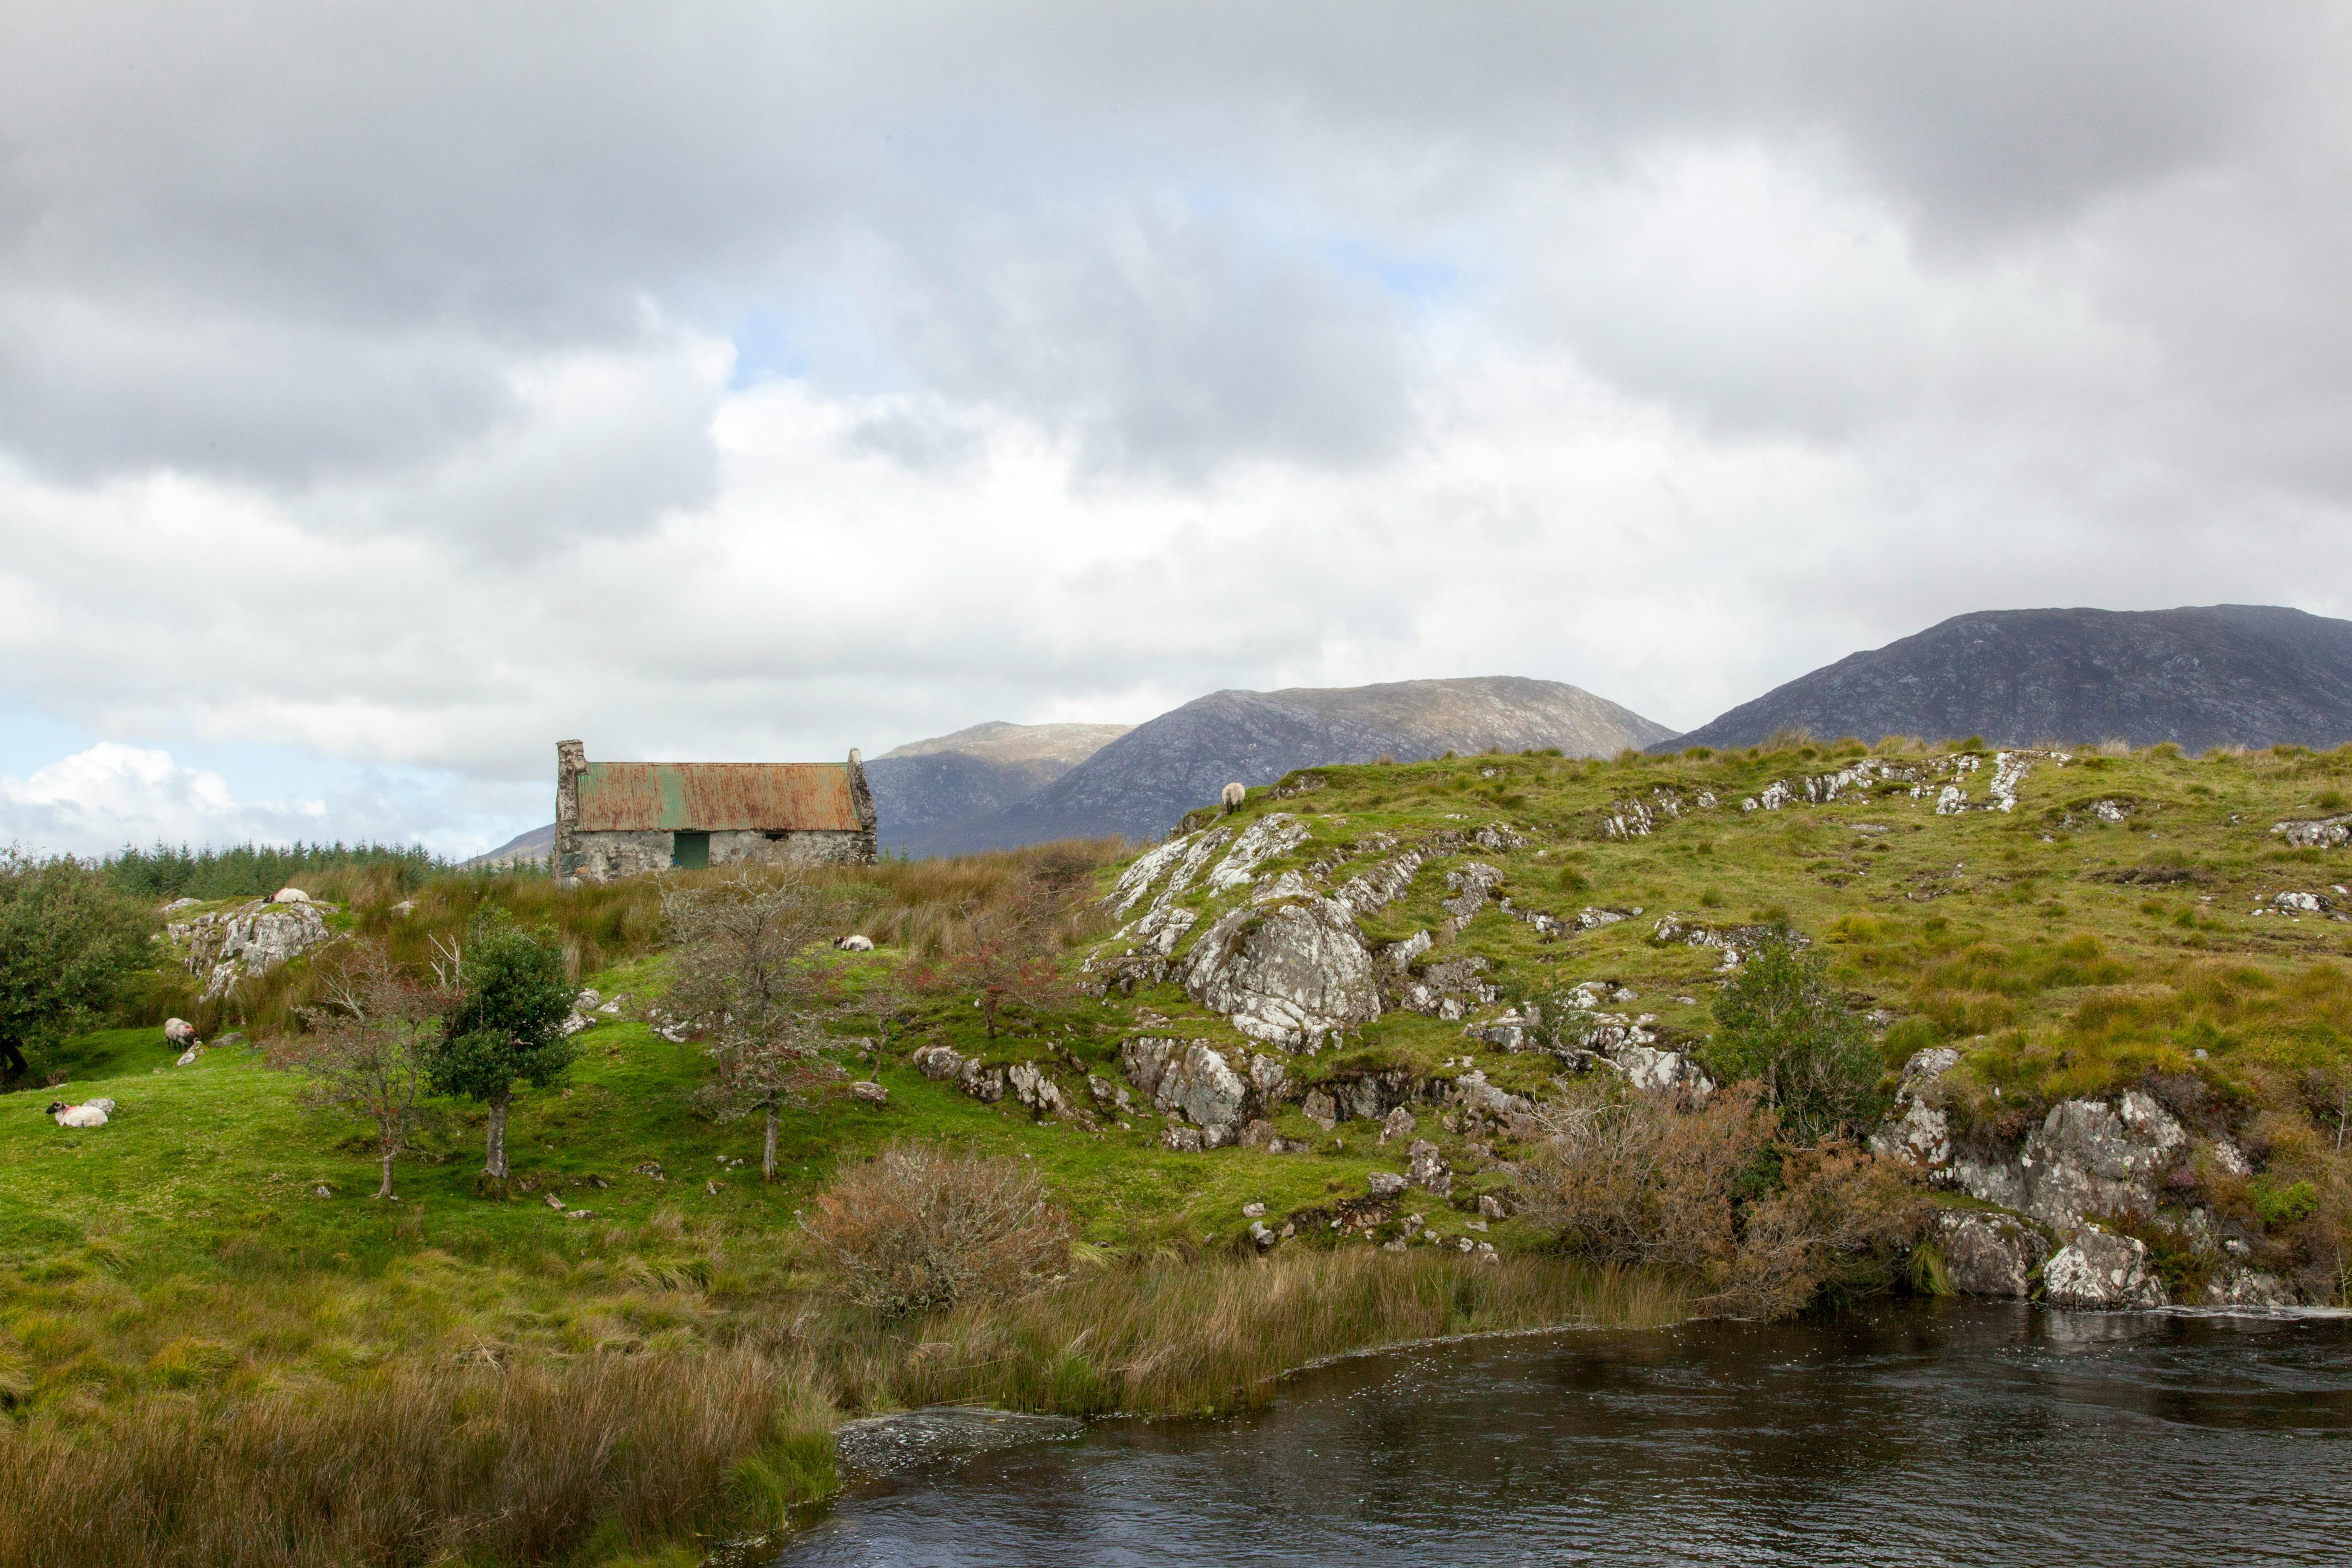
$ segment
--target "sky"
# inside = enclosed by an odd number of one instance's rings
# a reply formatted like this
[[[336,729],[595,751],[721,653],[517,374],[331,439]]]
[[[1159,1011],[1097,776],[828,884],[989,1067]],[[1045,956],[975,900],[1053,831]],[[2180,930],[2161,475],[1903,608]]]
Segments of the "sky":
[[[2263,602],[2346,616],[2352,575],[2352,12],[2340,5],[2081,3],[1028,5],[164,4],[5,0],[0,56],[0,841],[87,855],[128,842],[378,837],[468,854],[550,818],[554,742],[580,737],[593,758],[803,760],[867,752],[986,720],[1140,721],[1205,691],[1504,673],[1570,681],[1682,729],[1815,667],[1974,609]]]

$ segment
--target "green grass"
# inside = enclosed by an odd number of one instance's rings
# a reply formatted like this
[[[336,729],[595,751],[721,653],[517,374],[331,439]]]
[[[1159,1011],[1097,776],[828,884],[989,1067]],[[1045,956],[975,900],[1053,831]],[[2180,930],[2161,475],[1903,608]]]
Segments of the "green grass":
[[[175,992],[143,993],[142,1024],[67,1041],[43,1065],[64,1081],[0,1099],[0,1406],[20,1428],[96,1433],[161,1399],[224,1411],[373,1384],[407,1368],[466,1363],[592,1368],[614,1356],[790,1355],[837,1410],[930,1397],[991,1397],[1077,1409],[1196,1408],[1246,1395],[1294,1359],[1397,1336],[1583,1314],[1650,1321],[1672,1313],[1671,1292],[1638,1300],[1531,1257],[1539,1238],[1506,1221],[1481,1235],[1520,1257],[1488,1286],[1429,1249],[1391,1259],[1310,1225],[1264,1265],[1244,1241],[1244,1204],[1265,1203],[1269,1223],[1321,1209],[1406,1159],[1361,1121],[1326,1133],[1287,1110],[1276,1128],[1313,1154],[1165,1152],[1155,1115],[1087,1127],[977,1102],[904,1065],[912,1047],[936,1039],[994,1061],[1047,1061],[1079,1105],[1087,1070],[1118,1081],[1118,1044],[1141,1029],[1243,1043],[1171,985],[1023,1014],[990,1042],[968,1000],[932,998],[895,1022],[881,1061],[858,1054],[872,1024],[842,1026],[836,1059],[890,1088],[887,1108],[829,1095],[783,1118],[779,1184],[758,1181],[759,1123],[710,1123],[688,1109],[703,1060],[636,1023],[599,1023],[564,1089],[520,1092],[509,1128],[517,1193],[504,1203],[477,1195],[482,1112],[457,1105],[396,1173],[400,1202],[380,1204],[364,1128],[299,1110],[296,1079],[235,1045],[180,1069],[155,1025]],[[1324,868],[1330,887],[1381,855],[1367,839],[1507,824],[1529,839],[1507,853],[1471,847],[1424,867],[1408,898],[1367,921],[1381,941],[1439,928],[1445,872],[1475,859],[1501,868],[1514,904],[1570,918],[1586,905],[1643,907],[1642,917],[1555,940],[1489,906],[1432,960],[1475,953],[1508,998],[1541,997],[1589,978],[1630,985],[1669,1043],[1705,1052],[1718,977],[1714,952],[1654,940],[1661,913],[1718,926],[1783,919],[1814,938],[1853,1009],[1882,1009],[1886,1065],[1945,1040],[1963,1047],[1976,1116],[2012,1132],[2053,1100],[2169,1078],[2199,1080],[2266,1158],[2260,1184],[2233,1200],[2280,1229],[2329,1225],[2347,1182],[2306,1081],[2352,1063],[2352,924],[2247,912],[2277,890],[2324,891],[2352,878],[2352,853],[2286,851],[2267,829],[2352,784],[2352,755],[2284,752],[2198,760],[2150,753],[2034,767],[2015,812],[1944,816],[1903,795],[1743,813],[1741,797],[1838,763],[1801,752],[1590,763],[1533,755],[1314,770],[1327,787],[1279,802],[1256,790],[1234,827],[1275,808],[1298,812],[1314,837],[1265,871]],[[915,1341],[964,1349],[923,1361],[830,1302],[793,1220],[836,1169],[895,1139],[935,1139],[1032,1161],[1081,1231],[1079,1277],[1028,1307],[910,1328]],[[646,888],[562,891],[541,880],[476,879],[428,886],[407,918],[358,902],[337,924],[421,952],[425,930],[455,929],[481,899],[503,900],[562,930],[591,985],[641,996],[661,982]],[[1539,1094],[1559,1064],[1486,1048],[1454,1023],[1396,1012],[1286,1066],[1300,1083],[1398,1067],[1443,1079],[1466,1057],[1505,1089]],[[869,980],[957,938],[948,905],[1003,882],[1006,868],[974,862],[877,868],[861,906],[887,946],[852,967]],[[829,1485],[798,1448],[831,1417],[803,1412],[740,1483],[773,1501]],[[1359,1258],[1346,1310],[1286,1319],[1229,1282],[1255,1280],[1275,1300],[1334,1258]],[[1476,1193],[1500,1184],[1429,1111],[1420,1121],[1464,1173],[1452,1201],[1414,1198],[1433,1229],[1461,1235]],[[1720,801],[1622,842],[1601,835],[1605,814],[1663,788]],[[1267,1353],[1237,1361],[1182,1326],[1203,1314],[1257,1324]],[[104,1095],[119,1103],[105,1129],[60,1131],[40,1108]],[[272,978],[261,1023],[283,1027],[304,983],[302,963]],[[1117,1320],[1119,1343],[1064,1363],[1077,1327]],[[2126,823],[2099,825],[2085,805],[2128,798]]]

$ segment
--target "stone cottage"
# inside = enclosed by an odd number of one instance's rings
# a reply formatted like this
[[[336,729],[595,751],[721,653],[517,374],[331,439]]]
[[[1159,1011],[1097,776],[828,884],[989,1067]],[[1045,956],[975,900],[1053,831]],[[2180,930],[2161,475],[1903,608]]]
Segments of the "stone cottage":
[[[867,864],[877,858],[877,814],[858,751],[852,749],[845,763],[589,763],[581,741],[559,742],[556,817],[551,871],[560,885],[571,886],[668,869],[744,864],[804,863]]]

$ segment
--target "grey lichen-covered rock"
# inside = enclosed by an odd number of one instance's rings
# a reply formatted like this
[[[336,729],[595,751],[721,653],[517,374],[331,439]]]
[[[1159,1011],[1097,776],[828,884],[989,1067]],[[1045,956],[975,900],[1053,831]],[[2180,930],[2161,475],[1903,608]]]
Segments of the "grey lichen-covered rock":
[[[1236,1028],[1253,1039],[1291,1050],[1315,1051],[1331,1033],[1373,1021],[1382,1011],[1373,963],[1347,909],[1333,900],[1317,898],[1263,910],[1246,907],[1226,912],[1198,940],[1182,968],[1181,982],[1192,999],[1228,1017]]]
[[[1882,1125],[1872,1136],[1869,1146],[1874,1153],[1925,1171],[1945,1166],[1951,1161],[1952,1153],[1947,1112],[1914,1100],[1899,1119]]]
[[[986,1103],[997,1103],[1004,1095],[1007,1074],[1003,1068],[988,1068],[978,1058],[966,1058],[944,1043],[919,1047],[908,1059],[927,1078],[940,1081],[953,1081],[967,1094]]]
[[[1649,1092],[1679,1097],[1694,1105],[1702,1105],[1710,1098],[1716,1086],[1694,1059],[1681,1053],[1633,1043],[1601,1054],[1600,1060],[1621,1074],[1629,1086]]]
[[[1309,837],[1308,826],[1288,813],[1276,812],[1258,819],[1241,834],[1231,848],[1208,877],[1205,886],[1213,894],[1248,884],[1261,863],[1289,852]]]
[[[1160,1140],[1163,1147],[1175,1152],[1200,1152],[1203,1151],[1204,1142],[1199,1130],[1188,1127],[1172,1126],[1163,1129]]]
[[[2029,1135],[2021,1159],[2027,1187],[2024,1213],[2063,1229],[2093,1214],[2154,1215],[2157,1183],[2189,1150],[2189,1135],[2151,1097],[2136,1090],[2126,1092],[2116,1107],[2091,1100],[2068,1100],[2053,1107],[2041,1129]]]
[[[1408,1181],[1436,1196],[1447,1196],[1451,1192],[1452,1177],[1443,1154],[1434,1143],[1425,1140],[1417,1140],[1410,1146]]]
[[[1406,1177],[1391,1172],[1373,1172],[1367,1177],[1367,1187],[1371,1195],[1380,1198],[1392,1198],[1403,1193],[1408,1184]]]
[[[2049,1256],[2050,1246],[2038,1229],[2013,1215],[1947,1210],[1938,1216],[1939,1243],[1952,1288],[1962,1294],[2023,1300],[2029,1293],[2032,1272]]]
[[[1006,1084],[1019,1103],[1042,1115],[1063,1115],[1067,1108],[1060,1089],[1040,1066],[1030,1062],[1014,1063],[1006,1069]]]
[[[2052,1306],[2077,1309],[2150,1308],[2167,1304],[2166,1293],[2150,1263],[2147,1247],[2137,1239],[2087,1224],[2044,1265],[2044,1299]]]
[[[1339,1115],[1339,1110],[1332,1096],[1320,1088],[1308,1091],[1302,1101],[1301,1110],[1307,1119],[1327,1131],[1332,1131]]]
[[[848,1086],[848,1093],[854,1098],[863,1102],[875,1105],[887,1105],[888,1101],[888,1091],[886,1086],[871,1080],[852,1081]]]
[[[1391,1138],[1410,1138],[1416,1130],[1416,1121],[1409,1109],[1401,1105],[1391,1110],[1382,1121],[1381,1141],[1385,1142]]]
[[[206,915],[171,930],[175,940],[186,940],[191,949],[184,966],[191,973],[208,973],[203,996],[208,1001],[222,996],[239,977],[264,975],[328,940],[330,933],[320,909],[306,901],[268,905],[256,901],[234,910]]]
[[[1501,1089],[1488,1082],[1483,1071],[1473,1069],[1463,1073],[1455,1079],[1453,1091],[1456,1101],[1465,1109],[1480,1112],[1507,1122],[1532,1114],[1534,1107],[1529,1100]]]
[[[1247,1121],[1251,1097],[1250,1085],[1218,1051],[1202,1041],[1140,1036],[1121,1046],[1121,1063],[1129,1079],[1162,1113],[1185,1117],[1200,1129],[1202,1146],[1212,1148],[1235,1142]]]
[[[1356,876],[1340,889],[1336,899],[1352,916],[1361,918],[1396,900],[1407,892],[1424,858],[1419,850],[1406,850]],[[1427,948],[1426,932],[1422,935],[1423,949]]]
[[[2220,1306],[2289,1307],[2297,1304],[2297,1295],[2292,1287],[2273,1274],[2229,1265],[2215,1271],[2206,1287],[2205,1304]]]

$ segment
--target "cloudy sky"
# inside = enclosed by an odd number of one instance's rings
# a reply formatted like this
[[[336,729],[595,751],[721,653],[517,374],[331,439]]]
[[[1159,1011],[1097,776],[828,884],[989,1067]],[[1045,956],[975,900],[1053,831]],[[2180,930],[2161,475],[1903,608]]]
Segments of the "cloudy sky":
[[[1993,3],[975,5],[7,3],[0,68],[0,838],[85,852],[135,839],[382,836],[471,851],[548,818],[554,740],[581,736],[592,755],[784,760],[869,752],[983,720],[1140,720],[1209,689],[1504,673],[1570,680],[1682,728],[1817,665],[1972,608],[2261,602],[2352,614],[2351,15],[2342,5]]]

